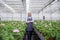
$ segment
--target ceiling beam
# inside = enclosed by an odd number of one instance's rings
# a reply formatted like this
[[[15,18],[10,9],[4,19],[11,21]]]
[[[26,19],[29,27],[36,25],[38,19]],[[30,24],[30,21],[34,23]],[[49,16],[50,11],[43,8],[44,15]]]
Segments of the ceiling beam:
[[[56,0],[53,0],[50,2],[44,7],[40,10],[39,10],[38,14],[39,13],[44,10],[47,6],[54,2]]]

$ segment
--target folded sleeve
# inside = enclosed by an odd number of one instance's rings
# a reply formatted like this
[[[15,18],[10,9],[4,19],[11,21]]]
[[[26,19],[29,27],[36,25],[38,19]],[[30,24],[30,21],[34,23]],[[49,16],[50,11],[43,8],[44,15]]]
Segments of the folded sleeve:
[[[26,23],[34,22],[34,19],[30,20],[26,19]]]

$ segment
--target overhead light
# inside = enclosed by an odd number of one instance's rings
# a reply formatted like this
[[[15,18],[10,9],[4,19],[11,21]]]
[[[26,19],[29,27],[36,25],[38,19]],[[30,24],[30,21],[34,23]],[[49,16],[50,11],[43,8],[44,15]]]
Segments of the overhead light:
[[[57,1],[59,0],[54,0]]]
[[[54,0],[59,2],[60,0]]]
[[[30,4],[30,0],[26,0],[26,10],[28,14]]]

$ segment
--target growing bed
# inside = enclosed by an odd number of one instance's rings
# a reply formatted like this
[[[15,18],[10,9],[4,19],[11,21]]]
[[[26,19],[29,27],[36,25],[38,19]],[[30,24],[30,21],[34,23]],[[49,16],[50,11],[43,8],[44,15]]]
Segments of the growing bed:
[[[0,40],[22,40],[23,38],[26,27],[26,23],[25,22],[13,21],[1,21],[0,26]]]
[[[34,27],[44,36],[45,40],[60,40],[60,36],[57,35],[60,35],[60,20],[56,21],[53,21],[49,20],[51,21],[43,20],[45,21],[36,20],[34,23]]]
[[[23,40],[23,37],[25,32],[26,26],[26,22],[16,21],[1,21],[0,24],[0,40]],[[45,40],[50,40],[48,39],[53,40],[60,40],[60,20],[56,21],[53,21],[49,20],[51,21],[43,20],[45,21],[37,20],[34,22],[34,28],[38,30],[44,37]]]

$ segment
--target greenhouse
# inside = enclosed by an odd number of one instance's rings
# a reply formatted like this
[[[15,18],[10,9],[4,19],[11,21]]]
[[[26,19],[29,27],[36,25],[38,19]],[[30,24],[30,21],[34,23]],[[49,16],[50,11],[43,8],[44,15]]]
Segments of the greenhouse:
[[[0,40],[60,40],[60,0],[0,0]]]

